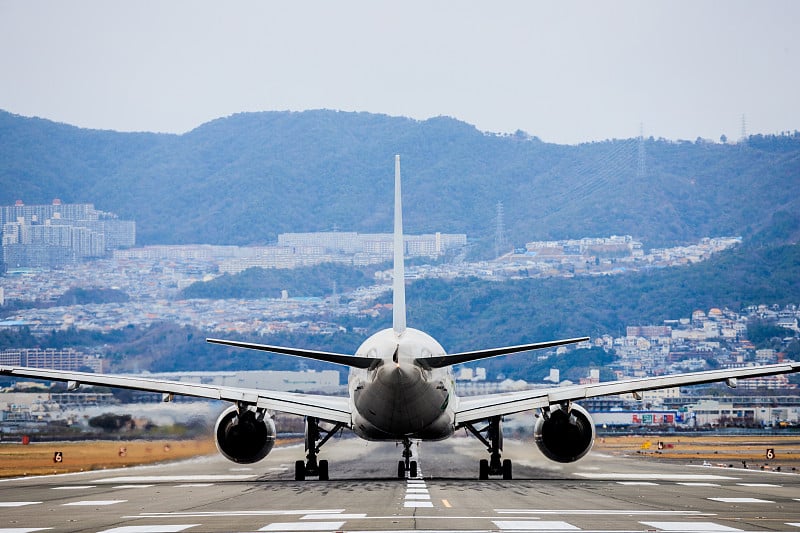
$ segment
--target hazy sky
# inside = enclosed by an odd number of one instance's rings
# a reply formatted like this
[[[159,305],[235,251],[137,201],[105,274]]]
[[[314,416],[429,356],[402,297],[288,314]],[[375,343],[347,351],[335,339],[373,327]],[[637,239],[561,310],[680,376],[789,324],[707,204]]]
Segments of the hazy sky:
[[[286,1],[0,0],[0,109],[27,116],[37,116],[85,127],[131,131],[185,132],[209,120],[242,111],[328,109],[381,113],[423,119],[446,114],[492,132],[524,130],[549,142],[567,143],[638,136],[641,123],[646,136],[680,139],[740,137],[744,114],[748,133],[776,133],[800,128],[800,1],[512,1]]]

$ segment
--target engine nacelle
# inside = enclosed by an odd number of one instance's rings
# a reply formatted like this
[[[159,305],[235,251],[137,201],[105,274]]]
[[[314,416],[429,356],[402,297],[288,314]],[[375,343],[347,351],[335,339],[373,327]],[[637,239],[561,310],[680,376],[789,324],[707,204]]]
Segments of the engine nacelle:
[[[242,464],[250,464],[261,460],[269,454],[275,444],[276,430],[274,422],[268,415],[259,421],[256,412],[249,410],[245,410],[240,414],[236,406],[232,406],[224,411],[217,420],[215,427],[215,439],[217,448],[224,457],[231,461]]]
[[[555,406],[551,410],[548,417],[540,416],[535,426],[534,435],[535,442],[542,453],[551,460],[563,463],[568,463],[576,461],[583,457],[592,447],[595,436],[595,429],[593,421],[588,412],[578,405],[572,405],[569,413]]]

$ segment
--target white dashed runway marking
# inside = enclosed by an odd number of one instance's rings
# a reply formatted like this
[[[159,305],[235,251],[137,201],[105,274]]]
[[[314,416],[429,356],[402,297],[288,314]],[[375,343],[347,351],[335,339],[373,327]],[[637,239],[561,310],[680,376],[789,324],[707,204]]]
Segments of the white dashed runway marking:
[[[0,507],[19,507],[38,504],[40,504],[43,502],[35,501],[19,501],[15,502],[0,502]]]

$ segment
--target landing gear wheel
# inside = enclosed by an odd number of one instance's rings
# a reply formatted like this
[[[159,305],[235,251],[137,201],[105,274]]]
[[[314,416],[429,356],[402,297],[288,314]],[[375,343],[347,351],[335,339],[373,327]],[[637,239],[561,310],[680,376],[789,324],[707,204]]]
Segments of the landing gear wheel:
[[[410,468],[409,477],[412,478],[417,478],[418,472],[418,466],[417,461],[411,461],[410,464]]]
[[[512,480],[512,460],[507,459],[502,462],[502,476],[504,480]]]
[[[479,463],[479,480],[489,480],[489,464],[487,459],[481,459]]]
[[[319,481],[325,481],[329,480],[328,468],[329,466],[328,460],[320,460],[318,465],[319,473]]]
[[[305,481],[305,464],[303,460],[297,460],[295,463],[295,481]]]
[[[404,461],[400,460],[402,461],[398,461],[398,466],[397,473],[398,479],[404,479],[405,477],[405,465]]]

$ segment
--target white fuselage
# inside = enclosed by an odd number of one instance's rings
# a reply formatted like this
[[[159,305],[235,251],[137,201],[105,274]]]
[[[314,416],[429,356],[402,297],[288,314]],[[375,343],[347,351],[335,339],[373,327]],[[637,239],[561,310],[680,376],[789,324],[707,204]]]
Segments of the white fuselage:
[[[450,367],[427,370],[415,363],[415,359],[445,355],[444,350],[437,341],[425,333],[409,327],[399,335],[392,329],[383,330],[369,337],[358,349],[356,356],[380,359],[382,363],[372,370],[352,369],[349,376],[349,392],[352,416],[352,429],[359,437],[369,440],[400,440],[406,438],[429,440],[440,440],[451,436],[454,431],[454,410],[457,400],[453,375]]]

